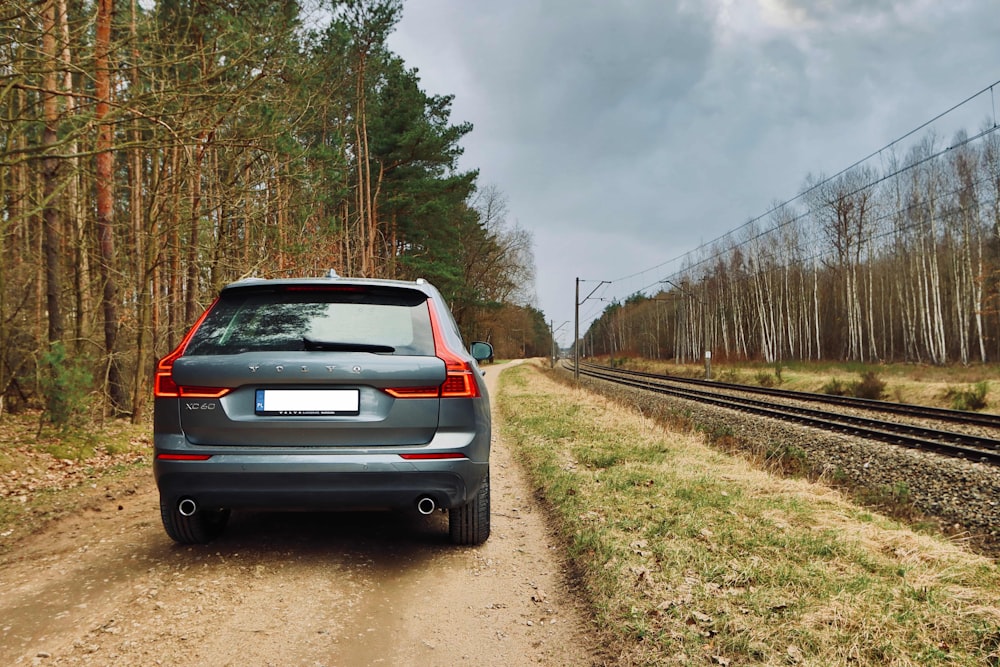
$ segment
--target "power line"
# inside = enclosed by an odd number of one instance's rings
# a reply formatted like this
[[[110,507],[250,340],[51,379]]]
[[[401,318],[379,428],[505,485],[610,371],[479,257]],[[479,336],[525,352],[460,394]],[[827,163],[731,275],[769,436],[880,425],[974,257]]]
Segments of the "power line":
[[[615,285],[655,271],[689,257],[695,256],[701,251],[757,224],[801,199],[850,172],[872,159],[878,157],[988,92],[990,96],[993,113],[993,125],[977,134],[882,176],[874,182],[857,189],[855,193],[883,182],[933,160],[954,149],[985,137],[1000,129],[996,119],[995,88],[1000,85],[999,80],[973,94],[882,147],[830,176],[818,181],[796,195],[774,206],[765,212],[730,230],[716,238],[702,243],[695,248],[646,269],[605,282],[609,285]],[[731,251],[745,246],[761,238],[801,220],[815,211],[808,208],[805,212],[795,215],[772,228],[766,229],[723,250],[702,258],[683,268],[665,277],[673,278],[714,260]],[[630,293],[642,293],[662,283],[662,279],[658,279]]]

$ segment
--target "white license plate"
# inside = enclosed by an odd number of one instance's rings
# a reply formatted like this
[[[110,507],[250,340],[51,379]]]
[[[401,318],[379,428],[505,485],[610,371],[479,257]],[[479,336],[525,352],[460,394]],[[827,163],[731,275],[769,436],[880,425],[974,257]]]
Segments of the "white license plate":
[[[360,393],[358,389],[257,389],[255,400],[255,414],[262,415],[300,416],[323,415],[359,415]]]

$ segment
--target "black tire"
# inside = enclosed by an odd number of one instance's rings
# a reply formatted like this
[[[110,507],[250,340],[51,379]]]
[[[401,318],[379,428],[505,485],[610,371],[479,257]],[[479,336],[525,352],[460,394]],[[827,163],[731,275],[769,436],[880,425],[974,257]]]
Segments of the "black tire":
[[[204,544],[210,542],[221,534],[227,525],[231,511],[227,509],[198,510],[190,516],[184,516],[178,509],[176,499],[166,500],[161,495],[160,502],[161,521],[168,536],[176,542],[182,544]]]
[[[449,510],[449,522],[450,538],[452,543],[460,545],[478,545],[484,543],[490,535],[491,512],[490,507],[490,480],[488,472],[479,490],[473,499],[466,504]]]

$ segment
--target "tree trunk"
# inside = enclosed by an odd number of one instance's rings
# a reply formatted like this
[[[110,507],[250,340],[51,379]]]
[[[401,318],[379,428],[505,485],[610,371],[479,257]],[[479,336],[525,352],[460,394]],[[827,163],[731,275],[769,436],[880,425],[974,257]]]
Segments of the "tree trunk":
[[[42,140],[43,153],[42,174],[42,214],[44,234],[43,239],[45,275],[45,298],[48,315],[48,326],[47,333],[49,344],[63,341],[64,329],[60,292],[62,286],[61,249],[63,233],[57,201],[61,177],[60,170],[60,160],[54,154],[58,141],[58,128],[59,118],[57,84],[58,51],[56,37],[56,0],[49,0],[42,9],[43,29],[43,50],[46,61],[46,69],[42,94],[44,125]]]
[[[140,423],[147,398],[152,367],[149,361],[151,352],[150,347],[151,330],[155,317],[154,303],[156,281],[153,275],[155,260],[149,256],[153,229],[147,230],[144,222],[146,209],[144,192],[142,136],[140,121],[136,118],[130,131],[133,144],[128,153],[130,165],[129,204],[135,256],[133,272],[134,292],[137,304],[135,337],[136,347],[130,411],[132,423]],[[137,34],[137,0],[130,0],[130,32],[133,46],[132,54],[134,64],[129,82],[133,90],[138,90],[141,84],[138,65],[140,59]],[[151,164],[157,161],[153,158]]]
[[[110,64],[111,30],[114,14],[113,0],[98,0],[95,40],[95,92],[97,99],[95,118],[97,125],[95,191],[99,264],[103,287],[102,308],[104,323],[104,349],[107,378],[107,389],[113,411],[126,410],[127,402],[116,355],[116,344],[118,328],[118,290],[115,275],[115,251],[113,221],[114,211],[114,180],[113,127],[109,119],[111,96],[111,77]]]
[[[67,219],[64,223],[64,227],[73,237],[72,244],[74,251],[76,311],[74,337],[79,341],[89,340],[91,336],[92,316],[92,301],[90,289],[90,259],[87,247],[86,206],[79,194],[84,176],[80,169],[79,146],[75,138],[69,141],[67,151],[70,157],[66,160],[69,170],[65,190],[65,204],[64,209]],[[75,108],[73,90],[71,40],[66,0],[58,0],[58,14],[59,32],[62,44],[60,57],[63,69],[63,88],[67,116],[73,116]]]
[[[203,129],[198,135],[193,160],[188,173],[188,181],[191,193],[191,208],[189,221],[185,294],[185,328],[193,323],[200,314],[199,306],[200,288],[200,229],[202,186],[202,169],[208,146],[212,140],[212,133]]]

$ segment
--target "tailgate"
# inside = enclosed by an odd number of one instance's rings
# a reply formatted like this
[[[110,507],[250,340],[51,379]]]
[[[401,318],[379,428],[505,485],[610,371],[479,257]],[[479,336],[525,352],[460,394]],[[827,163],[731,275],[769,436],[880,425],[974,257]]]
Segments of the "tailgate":
[[[426,444],[438,430],[439,398],[394,398],[383,390],[439,386],[445,380],[445,363],[437,357],[331,352],[284,352],[279,356],[261,352],[239,354],[180,357],[173,366],[174,381],[188,387],[227,388],[231,391],[221,398],[178,398],[179,417],[183,432],[192,444],[214,446],[363,447]]]

